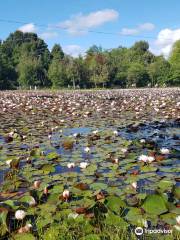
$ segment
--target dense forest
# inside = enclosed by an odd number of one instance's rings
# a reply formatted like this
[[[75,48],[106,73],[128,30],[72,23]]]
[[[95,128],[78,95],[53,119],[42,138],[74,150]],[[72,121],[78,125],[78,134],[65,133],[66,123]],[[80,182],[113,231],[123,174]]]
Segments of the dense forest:
[[[168,59],[166,59],[162,56],[156,56],[150,52],[148,42],[144,41],[136,42],[131,48],[121,47],[115,48],[111,50],[104,50],[100,47],[94,45],[86,52],[85,56],[81,56],[74,58],[64,53],[60,45],[56,43],[50,52],[47,44],[34,33],[25,33],[18,31],[10,34],[6,40],[0,43],[0,89],[27,89],[36,87],[41,88],[81,88],[104,87],[118,87],[123,88],[128,87],[132,87],[176,86],[180,85],[180,40],[175,43]]]

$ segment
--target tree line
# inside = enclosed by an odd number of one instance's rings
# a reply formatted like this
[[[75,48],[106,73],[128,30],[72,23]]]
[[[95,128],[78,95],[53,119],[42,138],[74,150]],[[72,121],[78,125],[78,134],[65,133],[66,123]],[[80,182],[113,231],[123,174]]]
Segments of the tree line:
[[[65,88],[69,87],[74,88],[115,87],[125,88],[132,87],[176,86],[180,85],[180,40],[175,43],[168,59],[166,59],[162,56],[156,56],[150,51],[148,42],[144,41],[138,41],[131,48],[121,47],[115,48],[111,50],[105,50],[95,45],[89,48],[84,56],[79,55],[76,59],[64,53],[60,45],[56,43],[50,52],[47,44],[34,33],[24,33],[20,31],[16,31],[8,36],[6,40],[0,42],[0,90],[11,89],[19,89],[17,88],[27,89],[36,87],[41,88]]]

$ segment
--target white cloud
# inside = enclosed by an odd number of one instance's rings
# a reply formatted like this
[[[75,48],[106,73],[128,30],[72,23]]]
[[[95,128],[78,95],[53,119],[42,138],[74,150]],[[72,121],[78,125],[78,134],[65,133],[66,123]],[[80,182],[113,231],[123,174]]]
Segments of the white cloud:
[[[139,30],[144,31],[150,31],[154,30],[155,26],[154,24],[150,23],[146,23],[142,24],[138,26]]]
[[[41,37],[41,38],[46,40],[51,39],[58,37],[58,33],[57,32],[53,32],[47,31],[48,32],[43,32],[38,35]]]
[[[157,38],[151,45],[151,51],[155,54],[160,55],[158,54],[162,54],[166,57],[168,57],[171,51],[173,44],[178,40],[180,40],[180,28],[172,30],[173,29],[165,28],[167,29],[162,29],[158,34]]]
[[[105,10],[95,11],[97,12],[92,12],[86,15],[80,14],[72,16],[70,19],[60,23],[57,25],[61,28],[63,28],[67,29],[68,33],[73,34],[80,34],[87,33],[87,31],[91,29],[102,25],[105,23],[116,20],[117,19],[119,15],[118,12],[112,9],[103,9]]]
[[[26,24],[22,26],[17,30],[19,30],[25,33],[25,32],[29,32],[38,33],[38,34],[41,38],[45,40],[55,38],[58,36],[58,33],[54,31],[51,31],[51,29],[49,29],[49,27],[44,31],[46,32],[39,32],[39,30],[34,23],[29,23],[27,24]]]
[[[34,23],[30,23],[26,24],[22,26],[17,30],[19,30],[25,33],[26,32],[32,32],[36,33],[38,29],[35,25]]]
[[[121,30],[121,34],[124,35],[136,35],[140,32],[136,29],[124,28]]]
[[[81,54],[84,54],[84,50],[78,45],[66,45],[68,46],[64,46],[63,49],[65,53],[70,55],[74,57],[78,57],[80,53]]]
[[[150,31],[154,30],[155,27],[154,24],[150,23],[146,23],[138,25],[136,28],[124,28],[121,30],[121,34],[124,35],[130,35],[134,36],[132,35],[137,35],[141,33],[146,31]]]

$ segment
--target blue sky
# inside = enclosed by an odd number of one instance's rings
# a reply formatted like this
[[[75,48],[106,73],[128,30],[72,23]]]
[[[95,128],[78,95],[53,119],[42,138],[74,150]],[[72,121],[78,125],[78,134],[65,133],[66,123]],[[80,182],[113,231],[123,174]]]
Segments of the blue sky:
[[[17,29],[24,31],[31,31],[35,32],[47,42],[50,50],[54,43],[60,43],[63,48],[66,52],[75,56],[80,53],[82,53],[93,44],[100,45],[104,48],[108,49],[120,46],[131,46],[136,40],[148,40],[152,51],[157,54],[161,54],[168,55],[174,42],[180,38],[180,0],[102,0],[51,0],[32,0],[28,1],[22,0],[4,0],[0,3],[0,39],[4,40],[9,34]],[[2,20],[9,20],[23,22],[21,23],[10,23],[1,21]],[[113,33],[111,34],[101,34],[96,32]]]

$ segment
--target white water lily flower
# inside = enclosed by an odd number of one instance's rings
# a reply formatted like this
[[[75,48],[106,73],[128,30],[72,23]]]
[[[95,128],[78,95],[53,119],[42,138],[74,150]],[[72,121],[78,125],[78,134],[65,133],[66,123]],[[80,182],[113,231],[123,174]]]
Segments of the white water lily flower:
[[[63,198],[68,199],[70,197],[70,193],[69,190],[65,189],[62,194]]]
[[[15,213],[15,218],[18,220],[23,220],[25,217],[27,213],[23,210],[17,210]]]
[[[32,196],[31,199],[28,203],[30,207],[31,205],[31,207],[36,205],[36,202],[34,198]]]
[[[96,134],[98,133],[98,130],[95,130],[91,133]]]
[[[149,156],[148,159],[149,164],[150,163],[156,160],[155,159],[153,156]]]
[[[14,131],[12,131],[8,133],[8,135],[9,137],[13,137],[14,133]]]
[[[169,154],[170,153],[169,149],[165,148],[161,148],[160,150],[161,154]]]
[[[122,147],[121,152],[126,153],[128,150],[125,148],[123,148]]]
[[[180,215],[176,217],[176,221],[179,226],[180,224]]]
[[[73,136],[73,137],[77,137],[78,133],[74,133]]]
[[[132,184],[131,182],[131,186],[135,189],[137,188],[137,182],[133,182]]]
[[[28,223],[26,225],[27,227],[32,228],[32,224]]]
[[[12,161],[13,160],[7,160],[6,163],[10,168],[10,165]]]
[[[140,139],[140,143],[145,143],[146,142],[145,139]]]
[[[115,136],[118,136],[118,131],[116,130],[114,130],[113,133]]]
[[[68,163],[67,166],[69,168],[74,168],[75,167],[75,163]]]
[[[116,158],[114,159],[114,163],[118,164],[119,160],[120,159]]]
[[[80,164],[80,168],[84,169],[88,167],[86,166],[90,165],[86,162],[81,162]]]
[[[138,161],[148,162],[148,156],[146,155],[140,155],[138,159],[140,160]]]
[[[85,147],[84,150],[87,154],[88,153],[90,152],[90,148],[89,147]]]

